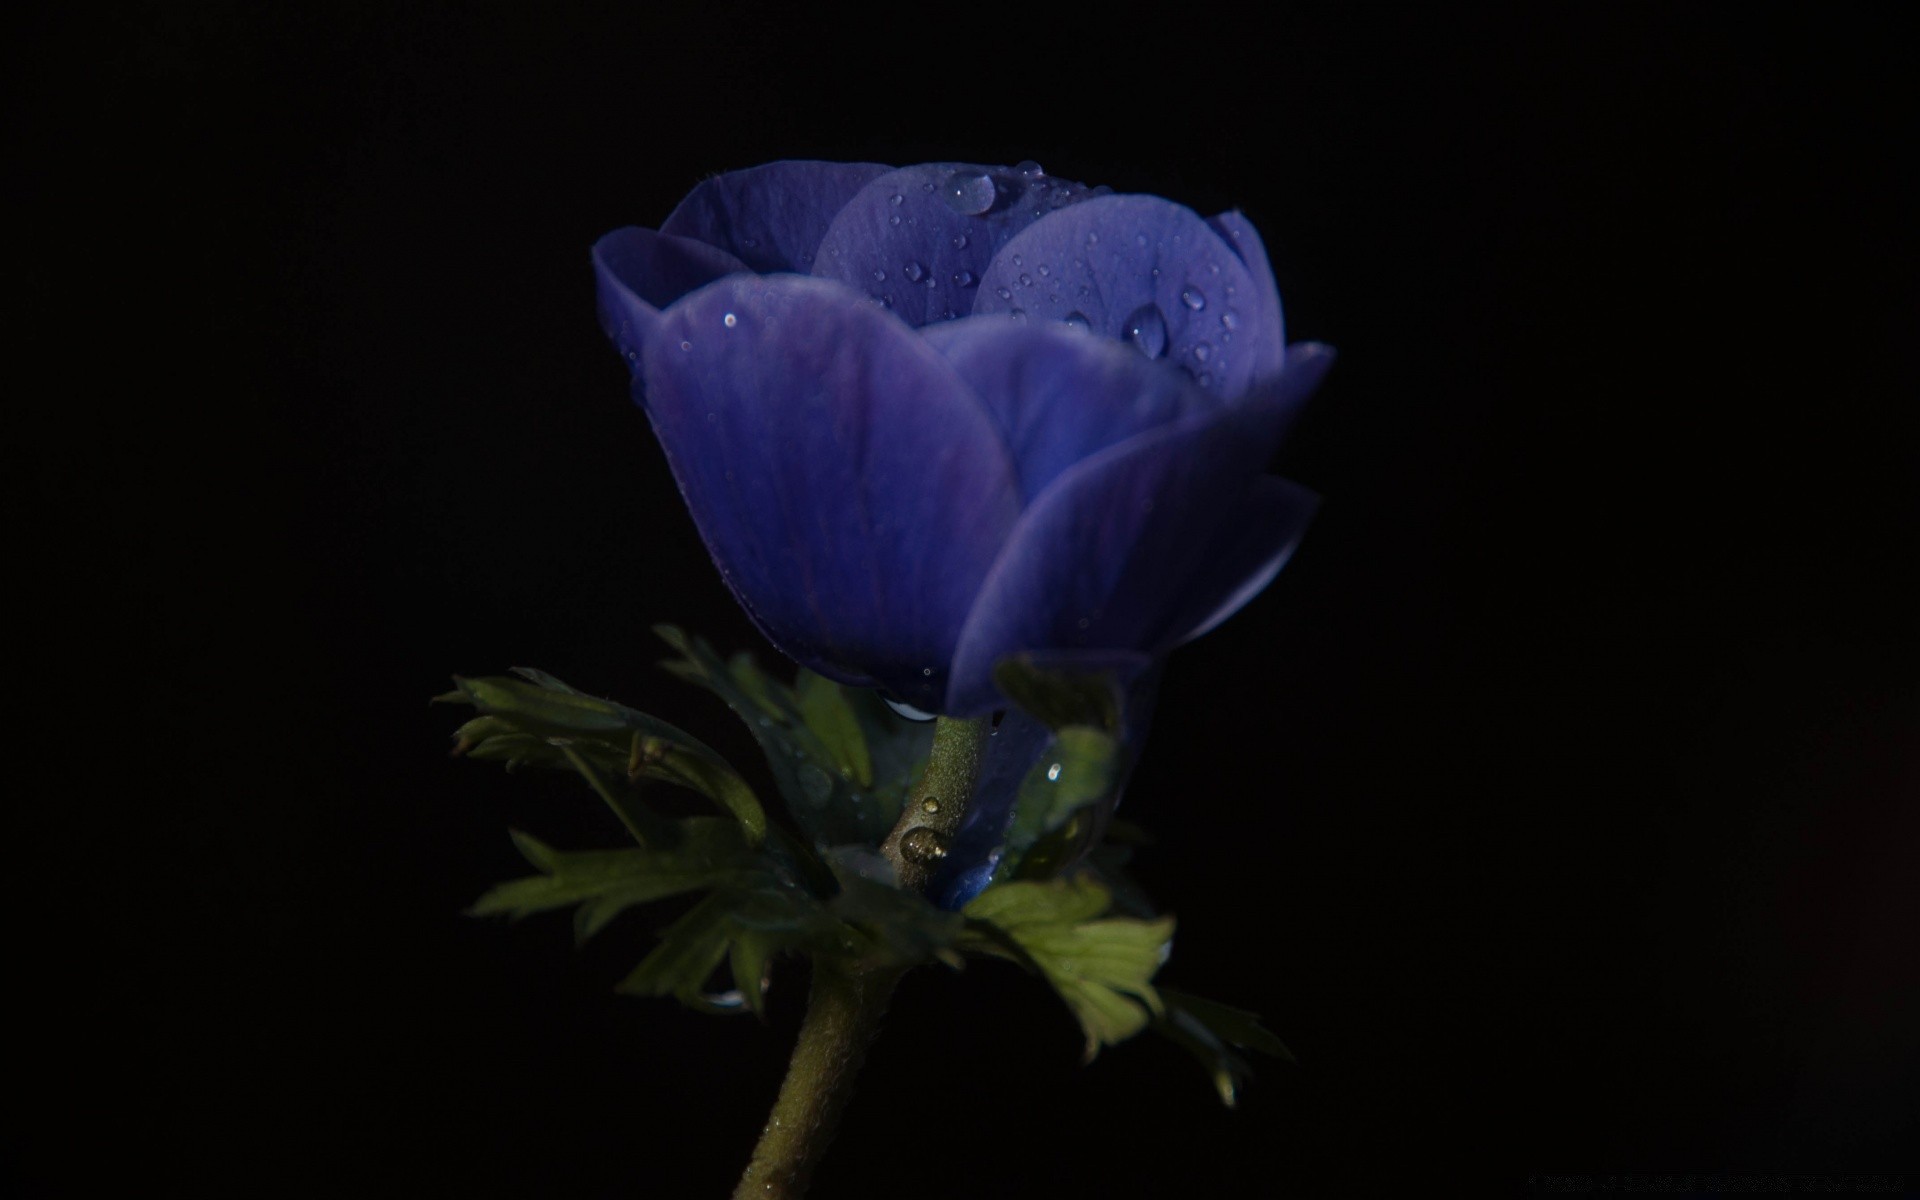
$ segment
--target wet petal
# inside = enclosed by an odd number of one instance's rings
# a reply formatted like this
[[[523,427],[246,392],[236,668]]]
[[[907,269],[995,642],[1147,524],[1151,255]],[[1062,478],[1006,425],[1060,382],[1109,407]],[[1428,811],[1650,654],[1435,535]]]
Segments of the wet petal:
[[[1254,283],[1254,292],[1248,297],[1244,326],[1246,341],[1244,350],[1250,357],[1254,380],[1264,380],[1279,370],[1284,360],[1285,350],[1283,309],[1275,277],[1262,240],[1258,233],[1239,211],[1235,210],[1212,217],[1207,222],[1242,259]]]
[[[684,198],[662,225],[661,232],[696,239],[729,252],[758,273],[785,272],[808,273],[817,247],[839,210],[869,181],[893,169],[881,164],[788,160],[730,172],[706,179]]]
[[[1020,170],[938,162],[900,169],[871,180],[838,214],[821,242],[812,273],[842,281],[885,303],[914,327],[968,315],[974,309],[980,280],[999,247],[1041,217],[1082,200],[1092,193],[1082,185]]]
[[[1311,345],[1294,347],[1278,381],[1236,405],[1214,410],[1111,446],[1063,473],[1027,508],[982,587],[956,649],[946,711],[975,714],[1002,703],[990,675],[998,659],[1022,651],[1167,648],[1189,630],[1174,624],[1187,614],[1188,590],[1204,568],[1206,556],[1261,472],[1281,435],[1331,361],[1330,349]]]
[[[1092,199],[1038,221],[1006,243],[982,278],[975,313],[1021,311],[1033,321],[1084,323],[1099,337],[1129,343],[1148,358],[1166,358],[1218,396],[1238,397],[1253,384],[1255,357],[1240,326],[1258,291],[1246,264],[1214,229],[1189,209],[1154,196],[1112,195]]]
[[[947,362],[898,321],[837,283],[785,274],[723,279],[665,311],[643,357],[642,398],[688,506],[722,575],[762,631],[782,652],[821,673],[846,681],[878,683],[909,704],[933,711],[942,706],[945,670],[972,600],[1016,517],[1019,501],[1013,464],[990,418]]]
[[[604,332],[614,341],[632,369],[637,369],[645,335],[657,325],[661,310],[689,292],[726,275],[748,271],[746,265],[724,251],[697,241],[630,226],[605,235],[594,245],[593,258],[596,274],[598,311]]]
[[[1272,475],[1258,478],[1203,556],[1202,566],[1188,588],[1186,601],[1168,623],[1171,630],[1184,630],[1177,640],[1184,642],[1208,633],[1264,590],[1290,558],[1319,507],[1320,497],[1308,488]]]
[[[1216,403],[1186,375],[1164,363],[1148,360],[1127,348],[1060,325],[1019,324],[1002,316],[987,316],[928,326],[921,335],[948,359],[993,415],[1018,465],[1023,499],[1031,500],[1061,472],[1102,448]]]

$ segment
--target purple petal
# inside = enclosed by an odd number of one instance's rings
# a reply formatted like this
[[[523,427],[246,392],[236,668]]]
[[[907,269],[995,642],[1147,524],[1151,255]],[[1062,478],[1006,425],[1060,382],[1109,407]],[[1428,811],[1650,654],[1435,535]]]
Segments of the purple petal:
[[[991,678],[992,666],[1008,654],[1066,649],[1153,650],[1169,646],[1188,630],[1174,625],[1194,606],[1190,593],[1219,537],[1266,464],[1280,436],[1331,361],[1329,349],[1307,344],[1290,349],[1288,365],[1277,382],[1231,407],[1223,407],[1109,447],[1060,475],[1025,511],[985,582],[957,645],[945,711],[960,714],[981,712],[1002,703]]]
[[[647,333],[657,326],[661,310],[687,293],[728,274],[747,272],[747,266],[731,255],[703,243],[630,226],[605,235],[593,247],[598,310],[603,329],[636,371]]]
[[[789,272],[808,273],[814,253],[837,213],[866,183],[893,169],[880,164],[801,161],[775,162],[711,177],[701,182],[681,202],[660,228],[663,233],[693,238],[729,252],[758,273]]]
[[[903,168],[873,179],[841,209],[821,242],[812,270],[815,275],[838,279],[883,302],[914,327],[966,316],[974,309],[979,280],[1002,245],[1041,217],[1086,198],[1092,192],[1081,185],[1012,169],[943,162]]]
[[[1096,198],[1040,220],[1006,243],[982,278],[975,313],[1023,311],[1031,320],[1087,325],[1098,337],[1128,342],[1149,358],[1168,358],[1216,395],[1235,398],[1251,389],[1258,351],[1245,307],[1258,302],[1258,289],[1245,263],[1214,229],[1189,209],[1153,196],[1112,195]]]
[[[643,357],[642,398],[692,516],[725,580],[761,630],[784,654],[821,673],[848,682],[876,683],[917,708],[940,709],[947,665],[974,596],[1017,516],[1019,500],[1013,464],[990,419],[948,363],[903,324],[837,283],[785,275],[728,277],[663,312]]]
[[[1103,448],[1217,403],[1186,375],[1164,363],[1151,361],[1123,346],[1062,326],[1018,323],[1000,315],[960,320],[926,327],[921,335],[950,361],[994,417],[1017,463],[1023,498],[1030,501],[1064,470]]]
[[[1200,571],[1188,586],[1186,602],[1168,622],[1169,629],[1183,632],[1177,640],[1187,642],[1216,628],[1266,588],[1293,553],[1318,508],[1321,498],[1309,489],[1279,477],[1264,476],[1256,480],[1205,553]]]
[[[1248,297],[1245,327],[1254,380],[1265,380],[1282,368],[1285,352],[1283,309],[1276,281],[1263,242],[1258,233],[1239,211],[1235,210],[1212,217],[1207,222],[1241,258],[1254,282],[1254,293]]]

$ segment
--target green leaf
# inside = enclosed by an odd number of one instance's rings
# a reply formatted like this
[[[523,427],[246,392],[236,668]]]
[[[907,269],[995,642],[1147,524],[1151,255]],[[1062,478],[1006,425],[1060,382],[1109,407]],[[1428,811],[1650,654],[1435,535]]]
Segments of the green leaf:
[[[867,788],[873,784],[872,764],[865,736],[855,712],[841,685],[803,668],[797,675],[794,693],[803,719],[843,774],[858,787]]]
[[[969,949],[1016,958],[1043,975],[1072,1010],[1086,1035],[1086,1057],[1090,1060],[1102,1045],[1114,1044],[1138,1032],[1164,1009],[1151,980],[1169,950],[1175,923],[1171,917],[1150,921],[1122,918],[1097,919],[1108,910],[1110,895],[1097,881],[1082,875],[1043,882],[1012,882],[991,887],[966,906],[963,914],[977,925],[961,943]]]
[[[851,843],[876,844],[890,831],[931,743],[931,725],[909,722],[894,715],[874,693],[828,683],[800,681],[807,697],[764,674],[749,656],[737,655],[727,663],[703,640],[663,624],[654,631],[681,656],[662,663],[669,672],[716,695],[739,715],[760,745],[790,814],[812,844],[820,848]]]
[[[841,847],[829,854],[829,861],[840,883],[840,892],[829,904],[829,912],[867,937],[870,953],[891,966],[908,967],[936,959],[956,968],[964,963],[952,948],[965,927],[963,916],[937,908],[918,894],[899,889],[891,865],[877,853],[862,847]]]
[[[514,668],[514,676],[456,678],[457,694],[483,713],[460,728],[456,750],[475,758],[505,760],[510,768],[526,764],[570,768],[582,776],[644,846],[659,839],[663,822],[634,796],[631,781],[650,777],[702,793],[735,816],[754,843],[766,836],[766,816],[750,787],[724,759],[689,734],[665,722],[607,700],[586,695],[551,676],[530,668]]]
[[[1159,992],[1166,1008],[1155,1024],[1155,1030],[1189,1051],[1207,1072],[1224,1106],[1235,1107],[1238,1091],[1252,1072],[1250,1066],[1234,1050],[1239,1047],[1295,1062],[1294,1056],[1278,1037],[1260,1025],[1254,1013],[1163,987]]]
[[[1087,726],[1068,726],[1058,730],[1051,745],[1030,770],[1020,786],[998,876],[1007,879],[1044,879],[1077,857],[1092,833],[1097,809],[1109,800],[1122,775],[1121,748],[1110,734]]]
[[[718,818],[690,818],[677,823],[675,843],[670,849],[634,848],[607,851],[559,852],[529,835],[516,831],[512,835],[518,849],[542,874],[500,884],[482,895],[468,911],[475,916],[504,914],[515,918],[580,903],[583,915],[576,914],[576,933],[583,941],[628,907],[689,891],[713,887],[748,877],[752,863],[746,843],[736,823]]]

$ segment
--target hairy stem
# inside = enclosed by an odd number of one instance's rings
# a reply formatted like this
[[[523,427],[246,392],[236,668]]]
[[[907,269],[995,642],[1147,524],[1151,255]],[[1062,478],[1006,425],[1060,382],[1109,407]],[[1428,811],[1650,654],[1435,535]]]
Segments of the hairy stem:
[[[863,967],[816,955],[809,1004],[787,1074],[763,1132],[733,1197],[737,1200],[794,1200],[803,1195],[815,1165],[824,1153],[900,974],[896,969]],[[991,732],[991,720],[940,717],[936,726],[927,770],[908,798],[900,820],[881,848],[898,873],[902,889],[921,892],[958,829],[976,785]]]
[[[733,1200],[796,1200],[805,1193],[812,1171],[828,1146],[900,973],[894,970],[850,972],[829,960],[816,959],[809,1005],[785,1080],[751,1159],[735,1191]]]
[[[902,890],[921,892],[952,844],[976,788],[992,728],[990,717],[966,719],[942,716],[937,719],[927,771],[908,797],[898,822],[880,849],[895,867]]]

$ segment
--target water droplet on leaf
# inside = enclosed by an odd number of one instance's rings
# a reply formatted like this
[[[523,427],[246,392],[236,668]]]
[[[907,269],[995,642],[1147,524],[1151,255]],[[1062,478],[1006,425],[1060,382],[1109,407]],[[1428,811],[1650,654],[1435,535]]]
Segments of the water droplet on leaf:
[[[1127,317],[1122,326],[1122,338],[1132,344],[1149,358],[1158,358],[1164,355],[1167,345],[1167,329],[1163,315],[1156,305],[1149,303],[1138,308]]]
[[[977,215],[987,212],[994,204],[997,194],[993,180],[987,174],[975,172],[956,172],[948,178],[942,193],[943,198],[952,210],[965,215]]]

